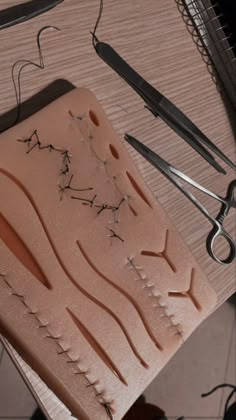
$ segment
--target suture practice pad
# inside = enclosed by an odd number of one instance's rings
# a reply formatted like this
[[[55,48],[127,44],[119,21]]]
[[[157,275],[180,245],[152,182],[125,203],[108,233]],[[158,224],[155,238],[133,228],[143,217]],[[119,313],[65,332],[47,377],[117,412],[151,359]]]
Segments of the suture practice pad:
[[[99,103],[91,92],[85,89],[75,89],[25,121],[0,136],[0,330],[23,357],[67,406],[76,418],[93,420],[120,419],[157,374],[214,306],[216,297],[201,269],[165,212],[146,186],[128,153],[109,123]]]

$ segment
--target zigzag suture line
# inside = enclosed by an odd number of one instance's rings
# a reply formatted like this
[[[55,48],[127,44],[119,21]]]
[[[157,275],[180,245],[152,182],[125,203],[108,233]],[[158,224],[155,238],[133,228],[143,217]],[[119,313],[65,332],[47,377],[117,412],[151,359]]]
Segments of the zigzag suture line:
[[[72,158],[68,150],[60,149],[55,147],[51,144],[43,145],[40,140],[36,129],[29,138],[17,141],[27,144],[27,149],[26,153],[30,154],[34,149],[43,150],[47,149],[50,152],[56,152],[62,156],[62,168],[60,174],[63,178],[64,185],[59,184],[59,190],[61,199],[66,191],[74,192],[89,191],[93,190],[93,187],[83,188],[76,188],[71,185],[74,177],[71,173],[71,160]],[[117,216],[123,203],[128,202],[129,204],[130,197],[123,194],[118,187],[115,178],[110,176],[107,169],[107,161],[98,156],[92,145],[93,138],[89,132],[88,136],[88,140],[95,157],[103,164],[108,177],[111,178],[115,187],[119,192],[121,196],[121,199],[117,206],[105,203],[99,204],[96,200],[98,196],[94,194],[92,199],[84,199],[71,194],[70,198],[72,199],[81,201],[84,205],[88,205],[92,208],[96,208],[98,215],[105,211],[111,211],[114,215],[114,220],[109,224],[117,224],[120,222]],[[155,295],[153,292],[153,284],[150,284],[146,276],[142,274],[143,270],[142,268],[135,264],[133,258],[127,258],[128,266],[135,271],[138,276],[144,283],[143,289],[147,290],[150,297],[155,298],[156,303],[153,306],[162,308],[164,317],[168,318],[170,322],[170,327],[175,329],[175,333],[182,337],[182,333],[179,328],[179,324],[174,324],[172,320],[173,315],[168,315],[166,311],[167,307],[168,306],[160,304],[161,295]],[[187,292],[169,292],[169,297],[189,297],[197,309],[201,308],[199,303],[192,294],[192,281],[194,270],[192,268],[190,287]],[[176,273],[176,268],[167,254],[168,242],[168,229],[166,234],[164,250],[149,256],[154,256],[164,258],[172,272]],[[40,220],[51,245],[52,246],[56,256],[58,258],[57,250],[55,253],[55,248],[38,211],[33,203],[31,202]],[[116,237],[123,241],[123,239],[112,230],[110,228],[111,237]],[[25,305],[24,297],[15,293],[15,294],[21,301]],[[54,337],[49,334],[48,338],[53,338],[58,343],[59,337]],[[68,355],[68,350],[62,349],[60,354],[64,353]],[[65,177],[70,175],[69,181],[67,183]],[[143,255],[148,255],[149,251],[143,251]],[[10,287],[4,276],[0,274],[2,278],[4,277],[5,282]],[[40,325],[39,328],[48,328],[44,325]],[[86,374],[86,372],[78,372],[75,374]],[[71,115],[73,119],[79,119],[79,117],[75,117]],[[77,283],[73,279],[73,283],[78,287]],[[30,311],[31,316],[37,314]],[[96,386],[94,384],[89,383],[89,386]],[[77,363],[71,360],[70,363]],[[160,350],[162,348],[158,343]],[[106,402],[102,404],[111,404]],[[63,270],[65,271],[64,266],[62,266]],[[35,315],[35,319],[39,321]],[[61,265],[60,256],[59,261]],[[97,303],[101,306],[100,302]]]
[[[63,181],[64,185],[59,184],[60,200],[67,191],[74,192],[85,192],[92,191],[93,187],[79,188],[72,187],[72,183],[74,176],[71,172],[71,168],[72,156],[68,150],[64,149],[60,149],[51,144],[43,145],[37,130],[34,130],[31,136],[25,139],[19,139],[17,141],[27,145],[27,149],[26,153],[29,154],[35,149],[42,150],[47,150],[50,152],[55,152],[62,155],[62,167],[60,172],[60,176],[63,176]],[[79,201],[84,205],[86,205],[97,210],[97,215],[99,215],[105,211],[110,211],[113,215],[113,220],[109,221],[108,224],[109,237],[117,239],[124,243],[124,239],[119,236],[110,226],[120,224],[119,216],[121,205],[126,202],[129,203],[130,197],[123,194],[118,187],[116,181],[115,177],[111,177],[108,173],[107,168],[107,162],[99,158],[92,146],[91,142],[93,138],[90,133],[88,135],[88,141],[96,159],[104,164],[107,176],[112,179],[113,184],[119,192],[121,197],[120,202],[116,205],[105,203],[99,203],[97,194],[93,194],[92,198],[82,197],[75,195],[70,195],[71,199]],[[71,175],[67,183],[66,181],[66,175]]]
[[[117,317],[115,313],[99,300],[93,296],[83,288],[79,284],[73,277],[63,262],[50,235],[39,211],[33,199],[29,193],[23,185],[12,175],[8,172],[0,168],[0,173],[2,173],[15,183],[20,189],[29,201],[37,216],[56,258],[67,277],[78,290],[85,296],[93,302],[93,303],[101,308],[112,317],[119,326],[123,333],[131,349],[135,356],[143,366],[147,365],[140,355],[128,333],[125,327],[118,317]]]

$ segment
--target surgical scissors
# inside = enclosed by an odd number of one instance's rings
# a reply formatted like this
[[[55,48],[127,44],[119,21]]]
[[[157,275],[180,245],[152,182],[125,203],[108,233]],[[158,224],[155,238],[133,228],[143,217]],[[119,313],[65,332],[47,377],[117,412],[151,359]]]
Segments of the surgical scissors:
[[[223,223],[231,208],[236,208],[236,180],[231,181],[228,187],[227,193],[225,198],[205,188],[177,169],[162,158],[142,143],[127,133],[125,136],[125,140],[156,168],[182,192],[206,217],[212,224],[213,228],[208,235],[206,242],[207,250],[210,256],[217,262],[226,265],[232,263],[236,256],[236,243],[223,227]],[[213,217],[209,212],[191,192],[182,184],[181,180],[220,202],[221,203],[221,207],[220,211],[216,217]],[[218,237],[223,237],[228,242],[229,248],[229,253],[227,257],[223,259],[217,256],[214,250],[215,242]]]

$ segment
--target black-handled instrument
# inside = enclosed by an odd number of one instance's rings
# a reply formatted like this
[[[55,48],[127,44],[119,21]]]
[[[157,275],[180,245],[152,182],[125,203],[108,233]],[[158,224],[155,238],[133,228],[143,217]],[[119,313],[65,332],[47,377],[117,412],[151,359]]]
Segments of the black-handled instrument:
[[[48,11],[64,1],[65,0],[32,0],[25,3],[14,6],[0,11],[0,30],[1,30],[26,21],[31,19],[39,15]]]

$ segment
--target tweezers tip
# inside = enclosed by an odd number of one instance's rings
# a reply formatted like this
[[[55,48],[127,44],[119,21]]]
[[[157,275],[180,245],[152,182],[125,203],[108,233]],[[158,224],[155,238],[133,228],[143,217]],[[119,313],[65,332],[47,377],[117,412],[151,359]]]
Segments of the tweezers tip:
[[[217,167],[215,167],[218,171],[218,172],[223,174],[224,175],[228,174],[227,173],[220,165],[217,165]]]
[[[135,138],[130,135],[126,133],[125,133],[124,137],[125,141],[133,147],[136,148],[139,143]]]

